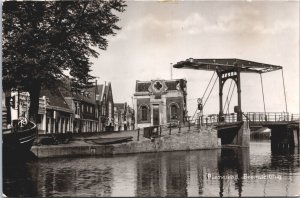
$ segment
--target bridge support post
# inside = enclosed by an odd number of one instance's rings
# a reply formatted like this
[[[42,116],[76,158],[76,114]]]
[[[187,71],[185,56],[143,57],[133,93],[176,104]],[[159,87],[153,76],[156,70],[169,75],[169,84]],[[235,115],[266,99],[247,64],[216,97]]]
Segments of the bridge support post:
[[[292,149],[296,146],[299,146],[300,144],[299,133],[299,127],[296,127],[292,125],[287,124],[277,125],[275,124],[271,126],[266,126],[269,127],[271,130],[271,147],[273,151],[276,151],[286,149]]]
[[[238,131],[237,136],[237,142],[236,144],[242,147],[249,147],[250,143],[250,130],[248,121],[244,121],[242,125]]]
[[[248,121],[246,121],[244,122],[234,123],[230,126],[226,125],[222,126],[219,125],[218,132],[218,138],[221,138],[221,144],[224,145],[236,145],[242,147],[249,147],[250,143],[250,130]]]

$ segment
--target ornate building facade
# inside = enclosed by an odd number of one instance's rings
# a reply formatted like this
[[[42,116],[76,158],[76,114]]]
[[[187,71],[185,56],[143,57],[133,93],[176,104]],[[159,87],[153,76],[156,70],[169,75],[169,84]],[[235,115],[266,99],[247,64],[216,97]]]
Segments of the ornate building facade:
[[[179,124],[184,122],[186,118],[187,111],[186,104],[186,100],[187,90],[186,85],[187,81],[184,79],[176,79],[172,80],[162,80],[140,81],[136,81],[136,89],[134,95],[134,103],[136,115],[135,118],[136,127],[141,128],[151,126],[162,125],[166,125],[172,123],[177,123]]]

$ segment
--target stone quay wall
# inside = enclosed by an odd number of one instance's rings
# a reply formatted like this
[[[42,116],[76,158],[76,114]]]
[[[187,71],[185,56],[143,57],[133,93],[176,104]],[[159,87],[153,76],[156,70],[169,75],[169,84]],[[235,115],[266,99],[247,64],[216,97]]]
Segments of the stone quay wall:
[[[216,149],[221,147],[218,144],[217,130],[207,127],[199,130],[187,131],[182,131],[182,133],[178,133],[170,135],[165,135],[161,137],[152,140],[148,139],[144,139],[140,141],[135,141],[124,143],[107,145],[87,144],[88,143],[82,144],[73,144],[46,146],[36,146],[32,147],[32,151],[38,158],[57,157],[91,156],[95,155],[100,156],[108,156],[122,154],[145,153],[154,152],[177,151],[189,150],[212,149]]]

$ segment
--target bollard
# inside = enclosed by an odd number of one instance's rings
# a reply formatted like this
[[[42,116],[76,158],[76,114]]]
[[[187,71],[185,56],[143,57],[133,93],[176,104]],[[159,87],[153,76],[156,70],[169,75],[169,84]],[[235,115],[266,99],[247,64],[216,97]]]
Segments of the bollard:
[[[171,122],[169,125],[169,135],[171,135]]]
[[[181,133],[181,125],[179,125],[179,129],[178,133]]]
[[[137,141],[139,141],[140,128],[138,128],[138,130]]]

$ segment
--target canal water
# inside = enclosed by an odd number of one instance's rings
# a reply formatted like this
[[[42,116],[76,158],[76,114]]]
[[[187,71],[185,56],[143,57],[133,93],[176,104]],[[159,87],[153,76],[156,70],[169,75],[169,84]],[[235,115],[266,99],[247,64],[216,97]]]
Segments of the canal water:
[[[292,196],[300,194],[300,160],[299,149],[281,152],[271,152],[270,141],[258,141],[250,143],[250,149],[243,149],[237,148],[233,149],[190,151],[155,153],[129,155],[101,158],[101,157],[67,158],[35,160],[24,163],[4,164],[3,171],[3,186],[4,192],[7,196],[48,197],[55,196],[86,197],[91,196],[95,197],[108,196],[221,196]]]

